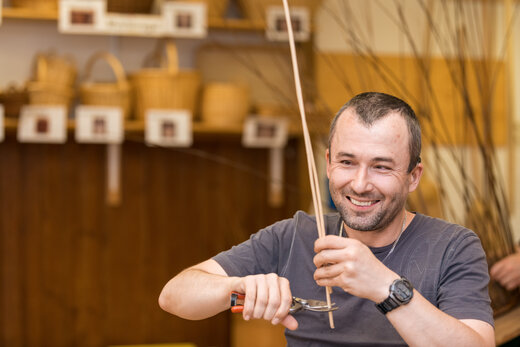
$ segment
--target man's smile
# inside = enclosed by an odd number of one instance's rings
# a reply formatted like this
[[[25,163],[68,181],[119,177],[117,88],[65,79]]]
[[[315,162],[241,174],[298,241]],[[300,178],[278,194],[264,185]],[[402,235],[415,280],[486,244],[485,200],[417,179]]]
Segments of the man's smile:
[[[378,203],[381,200],[372,200],[362,201],[354,199],[353,197],[347,196],[347,199],[354,205],[360,207],[367,207],[372,206]]]

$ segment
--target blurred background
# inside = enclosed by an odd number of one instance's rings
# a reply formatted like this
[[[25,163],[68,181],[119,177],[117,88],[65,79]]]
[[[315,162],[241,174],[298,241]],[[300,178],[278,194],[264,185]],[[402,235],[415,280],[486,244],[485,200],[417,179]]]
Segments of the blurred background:
[[[161,311],[156,301],[164,284],[178,272],[244,240],[259,229],[302,210],[312,212],[307,166],[287,40],[271,38],[277,19],[266,15],[282,0],[187,0],[204,5],[203,35],[156,34],[147,30],[147,21],[164,21],[164,1],[104,1],[107,21],[126,21],[122,32],[71,33],[58,25],[64,14],[56,0],[3,0],[0,30],[0,102],[4,107],[4,137],[0,145],[0,346],[102,346],[156,344],[211,346],[285,346],[282,329],[263,322],[245,322],[227,312],[203,321],[185,321]],[[470,227],[480,235],[490,266],[513,252],[520,238],[519,130],[520,116],[520,25],[517,1],[479,0],[288,0],[293,9],[304,9],[302,37],[297,46],[307,117],[313,141],[324,205],[333,212],[327,191],[324,154],[329,123],[337,110],[357,92],[382,91],[401,97],[415,109],[423,129],[423,161],[426,173],[418,190],[410,198],[408,208]],[[113,144],[75,142],[77,105],[110,106],[122,109],[124,142]],[[65,143],[21,142],[18,137],[23,105],[63,105],[67,114]],[[151,109],[188,109],[192,116],[193,143],[187,147],[151,144],[146,140],[147,110]],[[497,345],[520,336],[519,291],[508,291],[492,281],[490,289],[497,325]],[[245,147],[242,142],[244,121],[253,118],[259,120],[285,119],[289,127],[285,146]],[[96,13],[82,7],[86,0],[62,2],[81,9],[68,24],[96,26]]]

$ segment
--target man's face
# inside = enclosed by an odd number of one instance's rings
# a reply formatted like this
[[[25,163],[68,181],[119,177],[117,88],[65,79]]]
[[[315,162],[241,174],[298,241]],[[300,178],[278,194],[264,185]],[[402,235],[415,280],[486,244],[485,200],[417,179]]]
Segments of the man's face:
[[[422,173],[422,164],[417,165],[411,173],[407,173],[410,158],[409,153],[409,134],[405,120],[398,113],[392,113],[374,123],[369,127],[360,122],[353,109],[347,109],[339,119],[331,143],[330,153],[327,150],[327,173],[331,195],[336,206],[347,226],[355,230],[366,231],[383,230],[393,222],[398,224],[396,217],[401,216],[408,194],[416,188]]]

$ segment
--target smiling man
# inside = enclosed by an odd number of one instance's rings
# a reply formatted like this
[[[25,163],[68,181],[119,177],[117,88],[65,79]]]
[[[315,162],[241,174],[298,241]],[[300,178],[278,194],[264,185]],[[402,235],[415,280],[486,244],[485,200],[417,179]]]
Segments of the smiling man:
[[[317,240],[316,218],[298,211],[293,218],[276,223],[251,236],[249,240],[202,263],[183,271],[167,283],[158,301],[164,310],[187,319],[203,319],[230,308],[230,292],[234,291],[245,294],[243,319],[264,319],[285,325],[288,346],[494,346],[493,320],[487,288],[489,279],[485,257],[478,236],[464,227],[405,210],[407,195],[416,189],[423,171],[420,160],[421,138],[419,123],[413,111],[404,101],[384,93],[364,93],[355,97],[342,107],[332,122],[326,156],[331,195],[339,213],[325,216],[327,237]],[[304,311],[288,314],[293,297],[325,300],[324,286],[333,287],[332,299],[339,308],[334,312],[335,330],[328,327],[327,313]]]

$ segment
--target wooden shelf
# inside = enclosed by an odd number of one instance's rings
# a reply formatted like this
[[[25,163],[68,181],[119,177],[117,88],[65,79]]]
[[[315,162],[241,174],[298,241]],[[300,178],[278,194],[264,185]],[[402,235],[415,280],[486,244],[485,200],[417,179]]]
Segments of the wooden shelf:
[[[208,18],[208,25],[209,29],[226,30],[260,31],[265,29],[264,23],[260,22],[256,22],[246,19],[235,19],[213,18]],[[2,18],[37,20],[41,20],[58,21],[58,12],[55,10],[38,10],[22,8],[17,8],[6,7],[2,8]]]
[[[199,122],[193,122],[193,131],[194,135],[204,135],[227,136],[241,136],[243,129],[241,124],[234,125],[218,126],[211,124],[206,124]],[[145,125],[144,121],[129,120],[125,122],[124,127],[125,133],[133,134],[144,133],[145,129]],[[18,127],[18,119],[5,117],[4,120],[4,125],[6,132],[15,132]],[[297,127],[290,127],[289,132],[289,137],[298,137],[302,130]],[[75,131],[75,120],[69,119],[67,122],[67,131]]]

